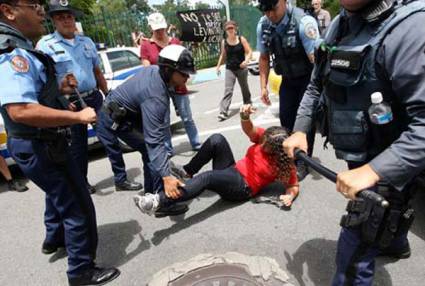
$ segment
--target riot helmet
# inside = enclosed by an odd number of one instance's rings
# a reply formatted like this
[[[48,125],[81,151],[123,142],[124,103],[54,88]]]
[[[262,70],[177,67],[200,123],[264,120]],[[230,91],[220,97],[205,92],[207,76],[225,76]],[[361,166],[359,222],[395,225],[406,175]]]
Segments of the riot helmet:
[[[158,65],[161,67],[168,67],[172,69],[182,73],[186,75],[194,74],[196,73],[194,61],[193,57],[190,51],[189,51],[184,47],[180,45],[176,45],[172,44],[167,46],[161,50],[158,60]]]

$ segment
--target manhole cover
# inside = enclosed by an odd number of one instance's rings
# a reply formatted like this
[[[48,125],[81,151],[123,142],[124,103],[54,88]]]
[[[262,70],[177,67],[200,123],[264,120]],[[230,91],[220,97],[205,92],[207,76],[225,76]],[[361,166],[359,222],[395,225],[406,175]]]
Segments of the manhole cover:
[[[217,264],[215,265],[195,270],[176,280],[170,283],[169,282],[169,286],[262,286],[257,283],[245,269],[241,267],[229,264]]]
[[[289,276],[280,268],[278,263],[273,258],[258,256],[250,256],[234,252],[229,252],[224,254],[201,254],[188,260],[176,263],[167,267],[156,273],[152,279],[147,285],[150,286],[284,286],[293,286],[288,282]]]

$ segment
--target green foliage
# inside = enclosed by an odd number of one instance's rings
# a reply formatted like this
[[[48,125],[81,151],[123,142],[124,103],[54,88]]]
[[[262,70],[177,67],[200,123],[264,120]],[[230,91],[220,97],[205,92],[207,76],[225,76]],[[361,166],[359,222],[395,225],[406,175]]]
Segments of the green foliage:
[[[322,8],[328,10],[333,18],[334,17],[339,13],[340,7],[339,0],[322,0]],[[311,0],[297,0],[297,6],[304,9],[307,9],[311,8]]]
[[[83,11],[85,14],[89,15],[91,14],[91,10],[95,4],[96,2],[96,0],[71,0],[70,3],[70,5]]]
[[[152,10],[147,1],[148,0],[126,0],[127,6],[128,9],[135,10],[142,13],[147,14],[151,13]]]

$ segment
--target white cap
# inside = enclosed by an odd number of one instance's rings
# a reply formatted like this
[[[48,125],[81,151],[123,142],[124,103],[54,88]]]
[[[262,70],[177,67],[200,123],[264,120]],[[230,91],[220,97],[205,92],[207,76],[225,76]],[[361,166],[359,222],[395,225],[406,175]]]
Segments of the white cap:
[[[167,27],[167,23],[165,17],[160,13],[153,13],[148,16],[148,23],[151,28],[153,31],[161,29],[166,29]]]
[[[378,104],[382,102],[383,101],[383,97],[381,92],[375,92],[371,94],[371,102],[374,104]]]

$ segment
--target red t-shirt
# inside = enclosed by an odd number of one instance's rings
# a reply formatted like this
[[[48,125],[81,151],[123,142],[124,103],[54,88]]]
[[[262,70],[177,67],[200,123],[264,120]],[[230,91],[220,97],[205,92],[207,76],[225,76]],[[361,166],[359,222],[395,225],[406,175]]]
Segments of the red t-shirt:
[[[160,52],[163,48],[160,46],[155,42],[150,39],[146,39],[148,40],[142,40],[142,42],[140,48],[140,56],[142,60],[147,60],[149,61],[151,65],[156,65],[158,61],[159,54]],[[180,87],[176,87],[175,90],[177,94],[185,95],[188,91],[185,85]],[[181,45],[181,43],[179,39],[175,38],[170,38],[169,43],[170,44],[174,44]]]
[[[162,49],[158,44],[150,39],[146,40],[142,40],[142,42],[140,48],[140,56],[142,60],[147,60],[149,61],[151,65],[156,65],[158,60],[159,54]],[[175,38],[170,38],[169,43],[170,44],[174,44],[181,45],[181,43],[179,39]]]
[[[264,152],[262,147],[260,143],[262,136],[264,135],[265,129],[261,128],[257,128],[256,137],[251,141],[255,144],[248,148],[247,152],[244,158],[238,161],[235,167],[241,174],[244,178],[248,186],[251,188],[253,196],[257,194],[262,188],[275,181],[276,181],[277,177],[270,163],[270,157]],[[298,183],[295,166],[293,166],[290,177],[288,181],[282,183],[289,185],[294,185]]]

